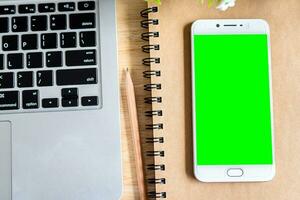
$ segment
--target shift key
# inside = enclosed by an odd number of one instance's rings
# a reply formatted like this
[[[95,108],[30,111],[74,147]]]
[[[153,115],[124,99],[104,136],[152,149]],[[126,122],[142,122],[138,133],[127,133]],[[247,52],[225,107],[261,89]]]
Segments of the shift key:
[[[0,92],[0,111],[9,110],[14,110],[19,109],[19,92],[17,91],[7,91],[3,92]]]
[[[57,70],[56,73],[56,78],[57,84],[58,86],[73,85],[82,85],[97,84],[98,80],[97,79],[97,69],[95,68],[88,68],[86,69],[82,69],[62,70]]]
[[[83,66],[92,65],[96,65],[97,61],[96,60],[96,50],[76,50],[72,51],[66,51],[66,65],[69,66]]]

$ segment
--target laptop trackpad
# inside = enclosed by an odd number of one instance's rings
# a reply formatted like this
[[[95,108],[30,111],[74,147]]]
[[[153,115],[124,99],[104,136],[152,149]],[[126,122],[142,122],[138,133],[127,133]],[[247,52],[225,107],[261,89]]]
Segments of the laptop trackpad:
[[[12,147],[11,138],[11,123],[9,122],[0,122],[0,199],[3,200],[11,200],[11,164],[12,156],[11,151]]]

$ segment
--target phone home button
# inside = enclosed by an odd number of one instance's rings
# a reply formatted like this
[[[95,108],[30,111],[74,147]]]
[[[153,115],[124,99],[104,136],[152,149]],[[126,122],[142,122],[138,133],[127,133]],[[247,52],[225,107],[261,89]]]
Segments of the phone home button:
[[[239,168],[231,168],[227,170],[227,175],[230,177],[239,177],[243,176],[244,172],[243,169]]]

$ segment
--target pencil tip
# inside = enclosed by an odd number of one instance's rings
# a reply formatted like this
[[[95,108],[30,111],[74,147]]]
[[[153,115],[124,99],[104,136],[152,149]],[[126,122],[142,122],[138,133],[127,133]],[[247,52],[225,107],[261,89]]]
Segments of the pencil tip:
[[[126,68],[126,72],[130,71],[128,70],[130,69]]]

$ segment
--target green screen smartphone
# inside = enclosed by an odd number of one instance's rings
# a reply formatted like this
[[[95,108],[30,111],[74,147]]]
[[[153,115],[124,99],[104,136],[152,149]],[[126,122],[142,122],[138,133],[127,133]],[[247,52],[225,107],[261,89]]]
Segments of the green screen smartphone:
[[[194,145],[194,167],[196,179],[206,182],[231,182],[254,181],[267,181],[273,179],[275,172],[275,166],[273,144],[272,101],[271,85],[270,36],[268,24],[262,20],[197,20],[192,27],[193,98]]]

